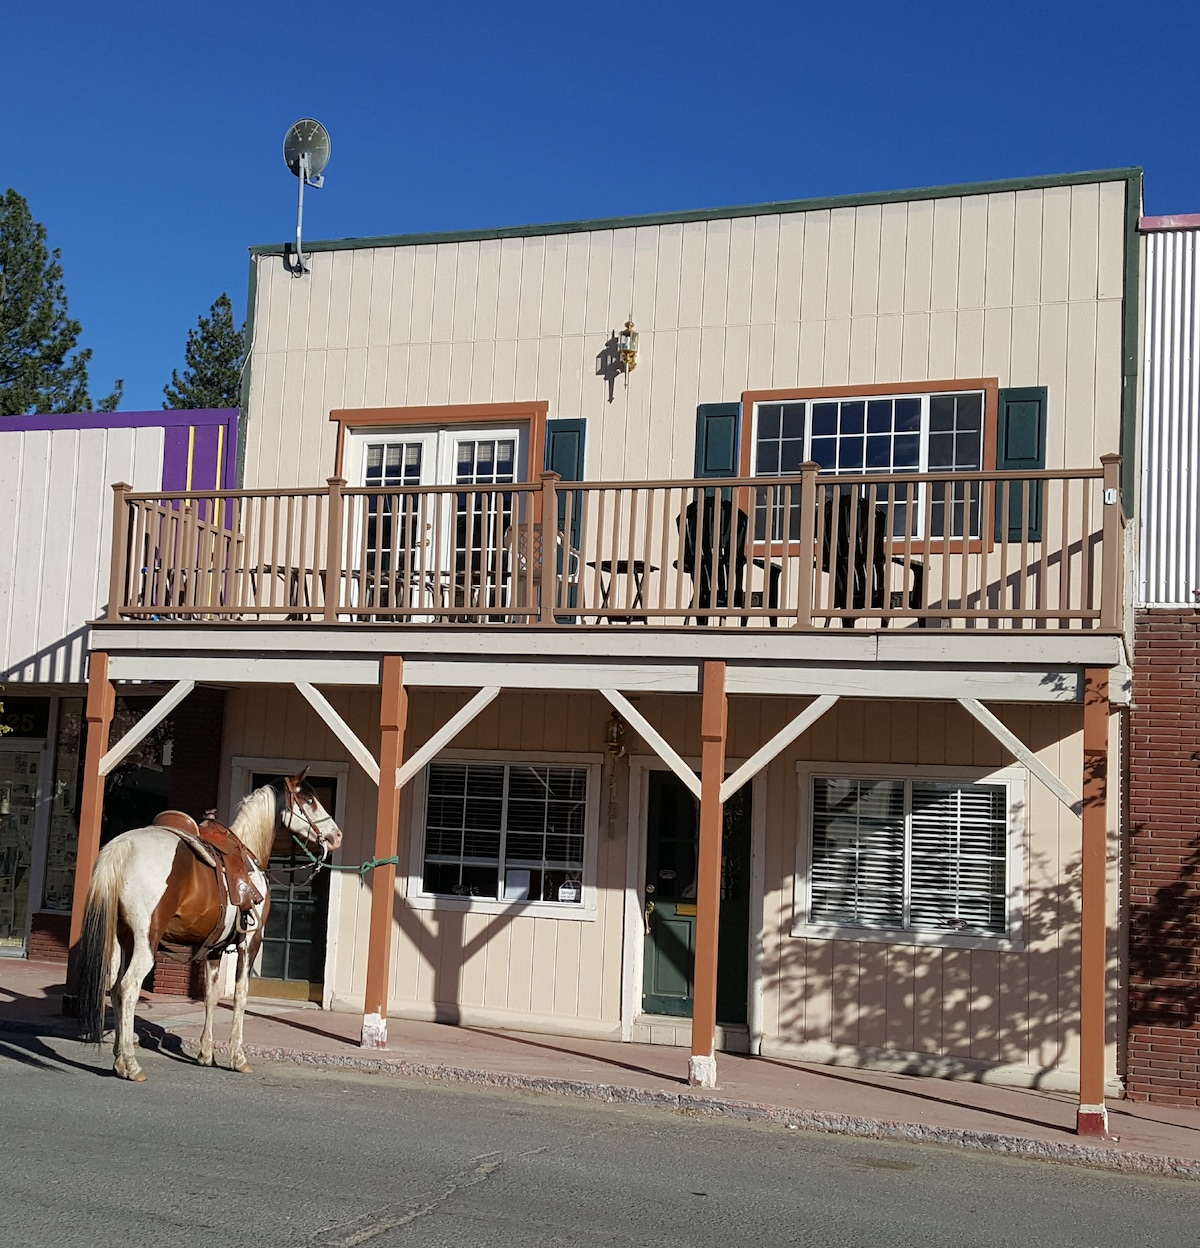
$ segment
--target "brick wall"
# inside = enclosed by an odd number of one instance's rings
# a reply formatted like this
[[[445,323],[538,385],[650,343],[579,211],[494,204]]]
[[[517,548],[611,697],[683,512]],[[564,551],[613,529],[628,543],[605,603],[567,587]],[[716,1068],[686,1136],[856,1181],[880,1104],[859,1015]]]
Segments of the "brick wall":
[[[31,917],[31,927],[27,955],[29,959],[66,963],[68,955],[70,924],[70,915],[36,912]]]
[[[147,985],[156,993],[189,997],[194,1000],[204,999],[204,969],[202,964],[182,963],[166,958],[161,952],[156,955],[155,965]]]
[[[1129,852],[1130,974],[1127,1088],[1131,1099],[1200,1107],[1200,609],[1147,609],[1138,612],[1134,672],[1134,705],[1130,719],[1129,794],[1131,831]]]

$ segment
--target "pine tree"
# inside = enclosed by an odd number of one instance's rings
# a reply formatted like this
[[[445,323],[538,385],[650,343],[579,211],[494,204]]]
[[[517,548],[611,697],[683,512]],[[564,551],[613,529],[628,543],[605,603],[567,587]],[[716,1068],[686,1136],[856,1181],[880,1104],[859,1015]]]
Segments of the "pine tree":
[[[52,412],[57,413],[93,410],[88,390],[88,365],[92,351],[77,347],[82,325],[68,315],[60,251],[48,249],[46,228],[33,220],[26,200],[11,187],[0,198],[0,415]],[[120,398],[121,383],[101,405],[101,410],[114,410]]]
[[[241,378],[244,355],[244,326],[239,330],[235,325],[231,299],[223,292],[212,306],[209,317],[200,317],[196,328],[189,330],[185,352],[186,367],[182,376],[173,370],[171,383],[164,388],[165,409],[235,408],[240,405]]]

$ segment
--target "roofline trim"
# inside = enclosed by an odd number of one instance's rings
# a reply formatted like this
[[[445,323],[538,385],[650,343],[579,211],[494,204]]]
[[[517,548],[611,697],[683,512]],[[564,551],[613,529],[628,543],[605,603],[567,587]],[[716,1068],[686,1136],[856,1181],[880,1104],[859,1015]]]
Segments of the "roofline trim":
[[[1132,178],[1141,178],[1142,170],[1137,167],[1124,168],[900,190],[881,193],[866,193],[708,209],[565,222],[415,234],[403,234],[305,242],[305,253],[482,241],[635,228],[744,217],[773,215],[900,202],[959,197],[1105,182],[1127,182]],[[288,254],[293,242],[250,246],[251,256]]]

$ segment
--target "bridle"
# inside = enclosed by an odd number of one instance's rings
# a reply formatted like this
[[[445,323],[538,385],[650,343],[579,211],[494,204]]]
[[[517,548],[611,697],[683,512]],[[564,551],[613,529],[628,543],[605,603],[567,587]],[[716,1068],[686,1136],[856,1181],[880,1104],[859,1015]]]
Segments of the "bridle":
[[[312,834],[312,841],[319,851],[319,858],[314,858],[318,869],[329,858],[331,851],[330,843],[321,833],[320,824],[335,824],[335,820],[328,814],[314,818],[310,813],[306,804],[289,778],[285,782],[288,804],[287,809],[289,814],[298,814],[308,826]],[[293,838],[308,851],[309,847],[304,845],[292,831]],[[310,849],[309,856],[313,857]]]

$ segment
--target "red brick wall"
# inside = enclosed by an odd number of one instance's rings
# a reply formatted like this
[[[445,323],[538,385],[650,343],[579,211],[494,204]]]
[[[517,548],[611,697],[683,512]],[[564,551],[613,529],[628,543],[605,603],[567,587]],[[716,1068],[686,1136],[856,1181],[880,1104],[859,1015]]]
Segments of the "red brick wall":
[[[1129,758],[1130,850],[1129,854],[1130,976],[1127,1087],[1131,1099],[1190,1106],[1200,1106],[1200,609],[1149,609],[1138,611]]]
[[[27,955],[30,959],[66,963],[68,955],[70,920],[70,914],[54,914],[42,912],[31,915],[31,928]]]
[[[204,999],[204,969],[202,964],[184,963],[165,958],[163,954],[158,953],[150,981],[150,988],[156,993],[189,997],[194,1000]]]

